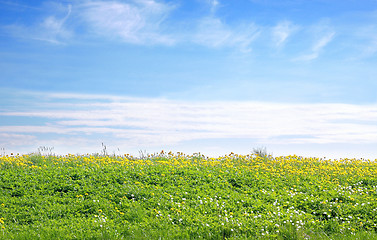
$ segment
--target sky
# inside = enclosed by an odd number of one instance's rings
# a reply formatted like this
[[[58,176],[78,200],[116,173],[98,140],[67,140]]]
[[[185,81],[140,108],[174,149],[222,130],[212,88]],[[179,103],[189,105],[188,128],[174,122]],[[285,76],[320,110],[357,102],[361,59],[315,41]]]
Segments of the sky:
[[[274,157],[293,154],[308,157],[377,159],[377,0],[279,0],[192,0],[188,1],[144,0],[74,0],[52,1],[0,0],[0,154],[20,153],[25,154],[48,148],[55,154],[71,154],[101,153],[105,144],[109,153],[122,154],[154,153],[163,150],[190,154],[199,152],[209,156],[220,156],[230,153],[248,154],[259,148],[266,148]]]

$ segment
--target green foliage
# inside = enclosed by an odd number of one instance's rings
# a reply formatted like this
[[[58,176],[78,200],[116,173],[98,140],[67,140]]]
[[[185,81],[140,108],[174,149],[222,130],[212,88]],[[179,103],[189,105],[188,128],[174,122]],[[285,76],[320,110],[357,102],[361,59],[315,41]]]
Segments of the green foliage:
[[[376,239],[377,193],[376,162],[354,160],[332,161],[317,159],[306,159],[294,156],[271,158],[257,155],[243,156],[232,154],[216,159],[207,158],[200,155],[190,156],[162,153],[154,156],[140,158],[108,156],[104,154],[96,156],[80,156],[68,155],[63,157],[34,155],[24,156],[0,157],[0,239]]]

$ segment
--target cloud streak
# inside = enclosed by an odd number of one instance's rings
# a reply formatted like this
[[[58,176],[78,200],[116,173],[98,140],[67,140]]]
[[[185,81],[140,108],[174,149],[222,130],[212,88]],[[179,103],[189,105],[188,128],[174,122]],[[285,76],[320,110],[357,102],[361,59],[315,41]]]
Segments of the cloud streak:
[[[237,28],[233,28],[225,24],[221,19],[214,17],[205,17],[199,21],[197,29],[192,38],[195,43],[213,48],[226,47],[234,47],[243,51],[247,52],[251,51],[251,43],[259,36],[260,32],[258,28],[255,24],[250,24],[241,26]]]
[[[331,32],[331,33],[326,34],[320,38],[315,42],[314,43],[311,48],[311,53],[302,55],[294,59],[297,61],[311,61],[319,57],[320,53],[324,47],[332,41],[335,35],[335,32]]]
[[[323,50],[329,43],[333,41],[336,35],[336,32],[334,31],[332,26],[325,20],[323,20],[319,22],[319,23],[308,28],[307,31],[309,33],[307,38],[310,39],[315,39],[312,43],[310,48],[310,52],[302,55],[294,59],[294,60],[299,61],[311,61],[318,58],[323,51]]]
[[[54,44],[65,44],[67,40],[73,38],[74,32],[66,27],[66,23],[69,19],[71,15],[72,11],[72,5],[68,4],[70,5],[65,6],[59,5],[52,5],[48,7],[54,9],[51,14],[45,17],[33,24],[27,25],[22,25],[14,24],[8,25],[3,27],[9,34],[17,38],[28,40],[29,39],[46,42]],[[60,15],[64,14],[64,16]]]
[[[13,24],[5,27],[8,33],[18,38],[38,40],[56,44],[67,43],[76,39],[90,40],[97,37],[106,40],[142,45],[173,45],[187,42],[212,48],[232,47],[247,52],[251,50],[251,43],[260,35],[259,27],[253,23],[249,23],[233,25],[226,24],[222,18],[214,15],[220,3],[216,0],[206,1],[211,10],[209,14],[196,19],[191,19],[189,24],[185,23],[168,21],[170,15],[178,6],[160,1],[148,0],[133,0],[125,2],[119,1],[84,0],[68,5],[54,4],[48,8],[48,15],[36,17],[37,21],[28,25]],[[183,32],[179,29],[182,24],[187,26]],[[65,11],[65,15],[60,17],[62,9]]]
[[[59,108],[51,109],[46,105],[45,109],[38,109],[26,111],[15,111],[1,112],[0,116],[15,117],[36,117],[46,119],[44,124],[33,126],[26,124],[15,126],[0,126],[0,134],[5,138],[14,141],[20,140],[19,145],[24,145],[25,141],[21,136],[38,141],[39,134],[53,134],[63,137],[76,137],[89,140],[94,135],[103,135],[126,145],[136,147],[141,144],[151,146],[171,146],[187,141],[193,141],[211,139],[229,139],[233,138],[252,139],[263,144],[271,144],[281,142],[287,144],[324,143],[377,143],[377,105],[325,104],[284,104],[260,102],[190,102],[161,99],[124,98],[118,97],[115,102],[113,97],[109,97],[107,102],[98,101],[94,95],[92,101],[74,105],[64,104],[64,95],[57,95],[49,94],[49,100],[62,101]],[[70,94],[69,99],[76,98],[79,102],[82,96]],[[74,110],[65,110],[69,107]]]
[[[216,0],[205,0],[205,1],[210,7],[211,13],[214,14],[219,6],[220,4],[220,2]]]
[[[273,40],[275,43],[276,47],[280,47],[284,45],[288,38],[299,29],[299,27],[291,22],[286,20],[279,22],[276,26],[272,28],[272,34]]]
[[[259,23],[251,18],[236,19],[238,21],[227,21],[230,17],[218,12],[219,6],[224,7],[219,0],[201,0],[210,10],[197,14],[191,19],[176,19],[175,14],[182,10],[180,5],[165,1],[151,0],[110,1],[96,0],[79,0],[65,5],[61,3],[44,3],[36,9],[32,7],[1,1],[7,6],[22,8],[32,12],[30,20],[25,17],[25,24],[11,23],[0,27],[7,35],[26,40],[31,39],[56,44],[67,44],[79,41],[91,41],[120,42],[128,44],[145,45],[159,45],[172,46],[189,44],[198,45],[214,49],[231,48],[245,52],[250,52],[254,49],[265,49],[272,46],[274,51],[284,49],[290,54],[289,59],[296,61],[311,61],[319,58],[329,44],[334,41],[335,36],[346,36],[345,38],[337,37],[336,52],[358,52],[360,58],[374,56],[377,51],[376,43],[375,24],[356,23],[355,26],[339,25],[334,27],[330,26],[329,20],[319,20],[319,23],[312,25],[304,25],[285,19],[277,19],[273,25]],[[346,46],[348,50],[338,49]],[[351,33],[348,29],[354,29]],[[335,18],[332,22],[336,22]]]
[[[60,19],[55,17],[56,16],[50,16],[45,19],[41,25],[41,26],[43,33],[38,34],[34,37],[35,39],[49,42],[54,43],[60,43],[59,39],[66,39],[71,37],[72,33],[68,30],[66,29],[64,25],[70,16],[72,11],[72,5],[68,5],[67,8],[67,13],[64,17]]]
[[[13,24],[2,27],[10,34],[17,38],[38,40],[56,44],[66,43],[74,39],[74,37],[88,39],[88,37],[99,36],[109,39],[116,40],[128,43],[149,45],[157,44],[170,45],[174,43],[174,39],[163,32],[160,26],[169,13],[174,7],[173,5],[162,3],[152,0],[134,0],[127,3],[120,1],[107,1],[83,0],[64,6],[60,4],[46,4],[42,8],[49,13],[47,16],[38,16],[28,25]],[[66,14],[62,17],[58,17],[61,13],[63,8]]]
[[[174,39],[165,34],[161,34],[160,25],[173,8],[173,6],[151,0],[138,0],[127,3],[116,1],[87,1],[79,7],[81,11],[80,16],[87,24],[90,30],[97,35],[101,35],[110,38],[118,38],[126,42],[137,44],[146,44],[150,43],[155,44],[165,44],[169,45],[174,43]]]

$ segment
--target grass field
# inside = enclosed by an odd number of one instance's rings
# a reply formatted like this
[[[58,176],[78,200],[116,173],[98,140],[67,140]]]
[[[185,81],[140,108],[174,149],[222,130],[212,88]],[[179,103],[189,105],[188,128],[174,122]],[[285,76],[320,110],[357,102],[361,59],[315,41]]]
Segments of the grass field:
[[[280,157],[260,156],[252,154],[245,156],[231,154],[217,158],[210,158],[197,154],[189,156],[181,153],[166,153],[162,152],[142,159],[129,156],[82,155],[52,156],[32,155],[0,156],[0,239],[377,239],[377,161],[351,159],[331,160],[293,156]]]

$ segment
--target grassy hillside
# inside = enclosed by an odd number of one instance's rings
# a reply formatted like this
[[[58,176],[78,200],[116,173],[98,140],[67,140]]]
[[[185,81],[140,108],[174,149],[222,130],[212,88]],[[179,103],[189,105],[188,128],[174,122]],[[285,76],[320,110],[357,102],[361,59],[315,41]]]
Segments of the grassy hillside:
[[[120,157],[85,155],[50,156],[32,155],[0,157],[0,239],[259,239],[377,239],[377,161],[346,159],[332,161],[294,156],[272,158],[255,155],[242,156],[233,154],[218,158],[209,158],[199,155],[189,156],[179,153],[175,154],[162,152],[144,159],[138,159],[128,155]]]

